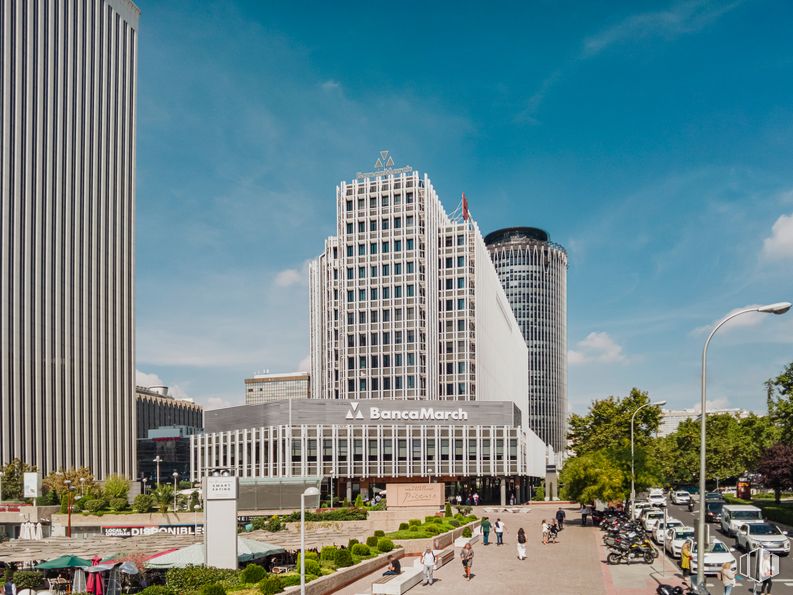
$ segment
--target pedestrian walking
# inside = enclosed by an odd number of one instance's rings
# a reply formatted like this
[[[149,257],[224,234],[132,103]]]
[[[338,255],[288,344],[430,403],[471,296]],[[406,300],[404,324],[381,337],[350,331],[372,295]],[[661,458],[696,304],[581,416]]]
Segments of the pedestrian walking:
[[[434,581],[433,576],[434,568],[436,561],[435,555],[430,546],[427,546],[421,558],[423,567],[423,585],[432,585]]]
[[[473,500],[474,506],[478,506],[480,498],[478,492],[475,492],[473,495]]]
[[[581,522],[582,526],[586,526],[588,510],[588,508],[582,504],[580,511],[579,511],[581,515]]]
[[[554,519],[548,526],[548,539],[549,543],[557,543],[558,531],[558,527]]]
[[[688,581],[691,574],[691,554],[692,544],[691,540],[686,540],[683,545],[681,549],[681,561],[680,563],[682,571],[684,583]]]
[[[497,545],[503,545],[503,537],[505,526],[501,519],[497,518],[495,525],[495,529],[497,541]]]
[[[17,595],[17,590],[16,586],[13,581],[11,576],[9,575],[6,580],[4,584],[4,589],[3,591],[4,595]]]
[[[519,560],[525,560],[526,556],[526,539],[525,532],[523,528],[519,528],[517,535],[517,556]]]
[[[724,587],[724,595],[731,595],[733,588],[736,583],[736,569],[734,563],[730,562],[725,562],[722,566],[720,573],[720,578]]]
[[[457,494],[455,499],[458,506],[462,505],[463,499],[461,495],[459,494]]]
[[[480,528],[483,536],[483,545],[485,546],[489,545],[489,536],[491,529],[491,524],[487,516],[483,518],[480,524]]]
[[[555,516],[559,530],[562,530],[564,525],[564,521],[566,517],[566,514],[564,510],[563,510],[560,506],[556,512]]]
[[[545,519],[541,520],[541,525],[542,543],[547,545],[548,541],[549,529],[549,525],[547,524]]]
[[[769,594],[772,592],[773,580],[771,576],[757,585],[760,589],[756,593],[765,594]]]
[[[464,570],[464,575],[466,580],[470,581],[471,577],[472,561],[473,563],[474,552],[470,542],[467,542],[461,552],[461,559]]]
[[[510,497],[510,505],[513,506],[514,506],[516,501],[514,492],[513,492]]]

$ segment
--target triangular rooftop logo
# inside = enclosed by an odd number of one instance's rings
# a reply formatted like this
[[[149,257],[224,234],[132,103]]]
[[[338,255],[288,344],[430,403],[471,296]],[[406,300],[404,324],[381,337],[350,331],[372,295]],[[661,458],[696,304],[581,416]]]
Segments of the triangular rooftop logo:
[[[363,413],[358,408],[360,403],[356,402],[350,402],[350,411],[348,411],[346,415],[346,419],[363,419],[364,417]]]

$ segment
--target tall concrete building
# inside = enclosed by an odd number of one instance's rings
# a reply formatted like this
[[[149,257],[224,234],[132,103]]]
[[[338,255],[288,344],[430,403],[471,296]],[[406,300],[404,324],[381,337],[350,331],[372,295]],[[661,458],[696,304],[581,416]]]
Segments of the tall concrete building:
[[[550,241],[547,231],[530,227],[515,227],[497,230],[487,235],[485,239],[497,272],[523,334],[528,350],[528,405],[526,409],[529,427],[558,453],[564,453],[566,446],[568,404],[567,393],[567,254],[563,247]]]
[[[426,173],[423,177],[409,167],[387,172],[360,173],[353,182],[342,182],[336,189],[337,235],[326,240],[324,253],[310,265],[312,397],[328,399],[402,399],[502,401],[515,399],[524,410],[528,375],[527,348],[476,223],[468,214],[465,199],[452,218],[446,212]]]
[[[0,157],[2,195],[0,281],[0,463],[18,457],[46,473],[59,468],[86,465],[101,479],[111,473],[135,476],[134,327],[134,235],[136,84],[139,9],[129,0],[75,0],[71,1],[7,0],[0,2],[2,151]]]
[[[306,399],[310,397],[310,376],[309,372],[273,373],[266,372],[244,379],[245,389],[245,405],[252,405],[281,400],[296,399]]]

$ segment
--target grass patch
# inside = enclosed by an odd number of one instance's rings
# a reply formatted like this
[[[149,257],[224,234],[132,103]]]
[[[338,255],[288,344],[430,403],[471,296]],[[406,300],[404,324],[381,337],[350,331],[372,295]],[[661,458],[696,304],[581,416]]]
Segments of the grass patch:
[[[410,521],[408,530],[402,529],[386,534],[385,537],[392,540],[429,538],[452,530],[477,519],[476,515],[469,515],[455,518],[441,517],[426,517],[425,522],[421,523]]]

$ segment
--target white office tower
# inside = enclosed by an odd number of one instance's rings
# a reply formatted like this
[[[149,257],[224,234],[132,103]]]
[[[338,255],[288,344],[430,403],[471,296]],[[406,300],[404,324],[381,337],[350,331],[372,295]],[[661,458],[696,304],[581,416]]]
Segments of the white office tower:
[[[1,81],[2,85],[0,175],[2,190],[0,262],[0,464],[18,457],[45,473],[61,468],[87,465],[100,480],[111,473],[135,475],[134,286],[135,107],[139,10],[130,0],[3,0],[0,4]]]
[[[548,233],[540,229],[529,227],[515,227],[495,231],[487,235],[485,239],[502,284],[523,333],[528,349],[529,364],[528,407],[522,407],[528,413],[528,425],[543,441],[552,446],[557,454],[566,451],[567,417],[567,311],[566,305],[567,255],[563,247],[550,241]]]
[[[312,398],[328,399],[400,399],[514,401],[524,413],[528,374],[527,348],[475,221],[469,215],[465,199],[452,216],[447,215],[426,173],[423,177],[409,167],[394,169],[386,152],[382,152],[373,172],[359,173],[355,180],[341,183],[336,189],[337,235],[325,241],[325,252],[310,266]]]

